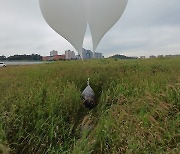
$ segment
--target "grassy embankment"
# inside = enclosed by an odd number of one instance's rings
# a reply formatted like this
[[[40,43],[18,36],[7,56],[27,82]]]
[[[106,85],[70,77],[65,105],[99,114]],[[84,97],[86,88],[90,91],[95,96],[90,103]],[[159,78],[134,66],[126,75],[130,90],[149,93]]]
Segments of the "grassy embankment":
[[[9,147],[11,153],[40,153],[86,153],[163,153],[178,153],[180,150],[180,58],[172,59],[157,59],[120,61],[112,60],[86,61],[84,65],[82,61],[55,62],[56,63],[27,66],[9,67],[0,69],[0,151],[5,151]],[[97,107],[90,111],[83,107],[80,94],[86,86],[86,81],[89,76],[91,79],[91,85],[97,95],[98,101]]]

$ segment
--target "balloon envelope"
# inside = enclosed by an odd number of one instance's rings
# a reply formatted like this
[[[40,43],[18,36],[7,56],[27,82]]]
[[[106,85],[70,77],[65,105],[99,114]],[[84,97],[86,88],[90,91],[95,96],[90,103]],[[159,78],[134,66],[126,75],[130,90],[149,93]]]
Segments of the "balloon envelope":
[[[39,0],[40,7],[43,15],[49,26],[63,37],[69,42],[73,45],[80,55],[82,54],[82,47],[85,33],[87,25],[87,16],[86,1],[84,0]]]
[[[87,3],[87,15],[88,21],[90,28],[92,36],[93,46],[93,50],[95,51],[98,45],[102,38],[109,29],[119,20],[123,13],[126,7],[128,0],[88,0]]]
[[[86,31],[87,23],[89,23],[90,28],[92,36],[93,46],[93,50],[95,51],[98,45],[102,38],[105,34],[119,19],[122,15],[126,7],[127,3],[128,0],[39,0],[40,7],[43,15],[48,24],[58,33],[68,41],[71,43],[81,56],[82,56],[82,48],[84,37]]]

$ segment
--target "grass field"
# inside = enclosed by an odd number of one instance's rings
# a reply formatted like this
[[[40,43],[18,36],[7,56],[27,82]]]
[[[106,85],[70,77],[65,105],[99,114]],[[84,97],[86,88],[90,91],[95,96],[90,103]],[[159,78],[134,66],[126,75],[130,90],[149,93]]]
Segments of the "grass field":
[[[0,69],[0,153],[7,152],[21,154],[37,154],[48,153],[46,154],[63,153],[86,154],[90,153],[95,154],[142,153],[180,153],[180,58],[156,58],[158,59],[134,60],[119,60],[109,59],[85,61],[67,61],[29,66],[14,66]],[[89,76],[91,79],[91,86],[95,91],[97,99],[97,105],[92,111],[84,108],[81,98],[81,93],[86,86],[86,81]]]

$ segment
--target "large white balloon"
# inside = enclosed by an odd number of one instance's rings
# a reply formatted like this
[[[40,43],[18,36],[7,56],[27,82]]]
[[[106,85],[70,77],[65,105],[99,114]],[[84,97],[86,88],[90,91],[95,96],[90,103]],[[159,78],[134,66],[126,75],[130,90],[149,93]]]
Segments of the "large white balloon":
[[[95,51],[98,45],[102,38],[109,29],[119,20],[123,13],[126,7],[128,0],[88,0],[87,3],[88,20],[92,36],[93,46],[93,50]]]
[[[45,19],[51,28],[53,29],[68,41],[73,45],[80,55],[82,54],[82,47],[85,33],[87,25],[87,16],[86,1],[84,0],[39,0],[40,7],[43,15]]]
[[[95,51],[98,45],[102,38],[105,34],[119,19],[123,13],[126,7],[127,3],[128,0],[39,0],[40,7],[43,15],[48,24],[58,33],[73,45],[80,55],[82,55],[82,47],[85,33],[87,25],[88,22],[89,24],[92,35],[93,45],[93,50]]]

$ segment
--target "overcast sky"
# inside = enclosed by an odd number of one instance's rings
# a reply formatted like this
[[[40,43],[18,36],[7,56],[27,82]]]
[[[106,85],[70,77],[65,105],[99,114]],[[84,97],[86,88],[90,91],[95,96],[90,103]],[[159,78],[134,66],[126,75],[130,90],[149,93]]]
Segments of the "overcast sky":
[[[105,36],[102,40],[97,49],[98,52],[102,52],[106,57],[115,54],[124,54],[130,56],[139,56],[146,55],[144,56],[164,54],[180,54],[180,0],[129,0],[127,7],[122,17],[118,22]],[[69,43],[50,28],[44,20],[40,11],[38,0],[0,0],[0,55],[5,55],[7,56],[17,54],[28,54],[37,53],[43,55],[49,55],[49,50],[55,50],[59,51],[59,54],[63,54],[65,50],[69,49],[74,50],[74,49]],[[85,49],[92,49],[91,35],[87,29],[84,45]]]

